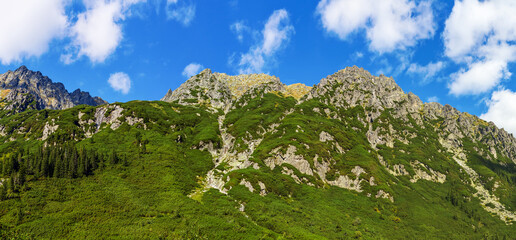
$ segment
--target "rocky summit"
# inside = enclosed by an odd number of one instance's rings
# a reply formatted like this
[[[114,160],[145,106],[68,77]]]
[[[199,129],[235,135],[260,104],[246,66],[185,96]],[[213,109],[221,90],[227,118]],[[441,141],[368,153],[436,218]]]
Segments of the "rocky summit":
[[[209,69],[205,69],[197,75],[192,77],[174,91],[169,90],[165,96],[160,100],[168,102],[177,102],[183,104],[202,104],[218,108],[228,108],[237,99],[247,92],[252,92],[252,88],[266,87],[268,92],[274,91],[282,94],[285,96],[292,96],[298,99],[307,93],[312,88],[303,84],[299,84],[286,85],[280,82],[279,78],[263,74],[246,74],[234,76],[228,75],[224,73],[214,73]]]
[[[41,72],[35,72],[28,69],[23,65],[14,71],[9,71],[0,75],[0,106],[4,109],[20,112],[26,109],[66,109],[77,105],[84,104],[95,106],[105,104],[107,104],[107,102],[98,97],[91,97],[88,92],[84,92],[79,89],[70,94],[65,88],[62,83],[53,83],[51,79],[46,76],[43,76]]]
[[[415,94],[404,92],[391,77],[373,75],[360,67],[348,67],[326,77],[311,88],[301,84],[285,85],[277,77],[264,74],[229,75],[205,70],[189,79],[174,91],[169,90],[161,101],[137,101],[99,105],[104,102],[78,90],[69,95],[61,84],[52,83],[48,78],[24,68],[1,75],[3,103],[0,116],[0,237],[5,238],[81,238],[250,239],[513,239],[516,233],[516,139],[494,124],[446,105],[422,102]],[[51,112],[44,108],[63,109]],[[43,110],[21,111],[30,108]]]
[[[224,168],[216,168],[207,173],[199,193],[209,188],[215,188],[225,193],[230,189],[231,178],[226,178],[231,172],[251,167],[257,169],[266,168],[273,170],[279,167],[283,174],[291,175],[296,182],[317,186],[331,185],[359,192],[367,191],[366,195],[386,198],[394,202],[396,198],[394,192],[386,189],[390,181],[381,180],[379,168],[396,177],[405,176],[412,182],[423,180],[444,184],[451,171],[468,178],[468,185],[477,190],[475,194],[486,211],[498,215],[500,219],[509,223],[516,220],[514,209],[509,211],[495,194],[503,182],[487,176],[482,177],[467,164],[470,158],[480,158],[502,167],[516,164],[516,140],[512,135],[494,125],[467,113],[462,113],[450,106],[437,103],[424,103],[414,94],[404,92],[391,77],[372,75],[363,69],[354,66],[343,69],[325,78],[312,88],[302,85],[285,85],[276,77],[260,74],[232,76],[212,72],[208,69],[191,78],[176,90],[167,94],[162,100],[181,104],[198,105],[225,110],[219,117],[219,125],[222,143],[217,147],[212,143],[200,143],[199,148],[208,150],[212,154],[216,166],[223,164]],[[351,164],[345,160],[356,150],[363,138],[367,140],[363,155],[354,157],[377,159],[378,167],[373,163]],[[242,176],[238,181],[253,191],[258,188],[263,195],[266,185],[253,186],[251,181]],[[274,101],[274,109],[263,108]],[[268,94],[277,94],[277,98],[264,96]],[[505,191],[514,188],[508,184]],[[323,126],[315,127],[309,124],[319,124]]]

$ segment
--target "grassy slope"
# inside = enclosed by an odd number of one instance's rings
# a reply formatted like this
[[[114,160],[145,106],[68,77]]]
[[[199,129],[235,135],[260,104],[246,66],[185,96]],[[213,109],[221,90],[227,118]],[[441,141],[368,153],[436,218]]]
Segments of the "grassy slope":
[[[115,131],[106,128],[92,138],[81,141],[78,145],[107,152],[114,149],[128,159],[126,164],[108,164],[93,175],[80,179],[30,178],[23,191],[0,203],[0,223],[5,235],[30,236],[40,239],[71,238],[159,238],[206,239],[255,239],[278,238],[305,239],[335,239],[360,238],[372,239],[441,238],[478,239],[491,236],[514,236],[516,230],[484,211],[475,199],[455,205],[449,201],[449,191],[462,186],[451,180],[441,184],[423,181],[413,184],[401,176],[390,188],[396,199],[395,203],[336,187],[323,186],[319,188],[296,184],[290,177],[280,174],[280,169],[268,170],[245,169],[232,173],[233,187],[226,196],[212,189],[204,194],[200,202],[186,197],[197,186],[198,176],[203,176],[213,165],[210,154],[191,148],[201,141],[220,142],[215,115],[201,109],[158,102],[131,102],[120,105],[144,119],[149,129],[145,131],[139,126],[123,125]],[[58,141],[77,129],[73,122],[79,112],[94,108],[82,106],[64,111],[31,111],[0,120],[12,124],[33,124],[33,129],[43,129],[37,123],[42,119],[60,116],[64,132],[54,138]],[[279,128],[288,128],[299,124],[314,131],[324,131],[324,127],[309,124],[308,119],[314,121],[315,115],[302,116],[300,108],[311,109],[314,102],[297,107],[296,114],[284,119]],[[269,195],[262,197],[234,183],[239,176],[262,181],[268,186]],[[0,150],[4,155],[21,146],[38,146],[42,143],[36,140],[24,141],[20,139],[35,137],[29,134],[12,143],[0,145]],[[348,169],[351,161],[362,163],[374,173],[375,167],[367,152],[358,152],[367,156],[367,161],[336,155],[340,160],[339,171]],[[238,113],[240,120],[246,115],[274,111],[275,104],[266,103],[251,105],[254,109],[264,106],[268,109]],[[270,135],[263,142],[264,149],[288,143],[292,140],[287,137],[284,143],[276,142],[279,136]],[[343,129],[339,137],[351,142],[365,144],[360,136],[354,137],[351,130]],[[145,154],[134,143],[138,131],[147,142]],[[329,146],[316,144],[316,134],[302,136],[309,144],[324,150]],[[288,102],[292,101],[269,95],[267,101]],[[260,120],[261,116],[246,116],[254,121],[269,123],[267,119]],[[239,128],[237,119],[228,121],[236,132]],[[184,136],[185,142],[176,142],[178,134]],[[339,123],[327,118],[328,127]],[[245,213],[239,212],[240,204],[245,205]],[[382,175],[383,182],[395,181]],[[172,131],[170,125],[179,126]],[[259,150],[254,158],[261,156]],[[350,115],[354,112],[341,112]],[[348,124],[353,125],[352,118]]]

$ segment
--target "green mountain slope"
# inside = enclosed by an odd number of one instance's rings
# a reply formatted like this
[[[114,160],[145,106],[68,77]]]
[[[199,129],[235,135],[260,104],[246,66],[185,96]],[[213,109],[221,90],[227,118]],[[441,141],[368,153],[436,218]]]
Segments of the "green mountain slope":
[[[83,105],[64,110],[29,110],[16,114],[3,114],[0,119],[0,182],[0,230],[4,239],[13,237],[42,239],[73,238],[263,239],[511,239],[516,233],[514,226],[516,205],[516,141],[511,135],[476,117],[436,103],[423,103],[413,94],[406,94],[389,78],[372,76],[364,70],[355,67],[342,70],[324,79],[312,89],[303,85],[285,86],[277,78],[264,75],[229,76],[205,70],[159,101],[151,102],[137,101],[93,107]]]

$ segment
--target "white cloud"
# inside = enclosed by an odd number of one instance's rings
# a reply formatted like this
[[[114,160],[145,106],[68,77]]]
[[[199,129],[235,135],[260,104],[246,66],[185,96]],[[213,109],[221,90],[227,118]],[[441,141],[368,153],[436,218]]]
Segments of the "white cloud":
[[[178,3],[178,0],[167,0],[167,4],[166,8],[167,18],[175,20],[181,23],[185,26],[188,26],[194,18],[195,16],[196,8],[195,4],[191,3],[188,4],[184,3]]]
[[[98,1],[85,12],[78,15],[78,19],[74,26],[72,27],[71,32],[73,40],[73,44],[79,49],[77,57],[86,56],[94,63],[104,62],[107,57],[113,53],[118,46],[122,38],[122,33],[121,26],[117,23],[124,18],[122,11],[122,7],[121,3],[116,1],[107,3],[103,1]]]
[[[432,96],[428,98],[427,101],[428,102],[438,102],[439,100],[440,99],[436,96]]]
[[[108,80],[108,82],[112,88],[116,91],[119,91],[124,94],[128,94],[129,91],[131,87],[131,81],[129,77],[126,73],[121,72],[117,72],[110,75],[110,77]]]
[[[237,36],[237,39],[241,42],[242,42],[244,37],[244,33],[247,31],[250,31],[249,27],[245,25],[246,24],[242,21],[237,21],[239,22],[236,22],[231,25],[230,26],[231,31]]]
[[[61,56],[61,60],[66,64],[70,64],[82,56],[86,56],[94,63],[100,63],[105,61],[107,57],[113,53],[119,45],[123,37],[121,22],[129,15],[129,9],[132,5],[145,1],[143,0],[116,0],[112,1],[102,0],[83,0],[87,10],[77,15],[77,20],[70,30],[70,35],[72,42],[68,48],[68,52]]]
[[[365,30],[370,49],[381,53],[386,52],[391,52],[397,49],[404,49],[415,45],[418,40],[430,38],[434,35],[435,27],[434,19],[430,1],[419,1],[419,5],[412,0],[362,0],[358,1],[354,0],[321,0],[317,6],[316,13],[320,15],[323,26],[327,32],[335,33],[340,39],[345,40],[351,34],[360,30]]]
[[[421,82],[425,83],[431,81],[434,76],[438,73],[444,68],[446,64],[441,61],[437,61],[439,62],[431,62],[424,66],[417,64],[411,64],[407,70],[408,74],[409,73],[417,74],[423,76],[423,81]]]
[[[86,10],[82,12],[74,12],[74,8],[69,7],[76,1],[64,0],[26,0],[22,1],[6,0],[0,0],[0,32],[5,33],[0,38],[0,63],[7,64],[21,61],[26,58],[38,57],[47,52],[52,40],[61,38],[70,43],[58,50],[61,52],[60,61],[69,65],[85,55],[93,63],[100,63],[105,61],[119,46],[124,36],[122,26],[124,20],[132,15],[139,15],[133,6],[140,3],[144,3],[152,0],[81,0]],[[173,9],[167,8],[167,17],[178,21],[185,25],[189,24],[195,16],[195,4],[186,4],[178,0],[166,0],[166,6],[175,5]],[[162,2],[162,0],[153,0]]]
[[[189,63],[184,69],[182,73],[182,75],[188,78],[197,74],[204,68],[201,64],[195,63]]]
[[[68,19],[65,13],[66,0],[48,0],[44,1],[38,0],[27,0],[23,1],[15,0],[2,0],[0,3],[0,31],[2,35],[0,38],[0,63],[7,64],[20,61],[25,58],[34,57],[39,57],[48,50],[49,43],[54,39],[63,36],[68,23]]]
[[[486,105],[488,106],[488,111],[480,116],[480,118],[490,121],[494,122],[498,127],[502,127],[506,130],[511,133],[516,134],[516,108],[514,107],[516,102],[516,93],[506,89],[501,89],[494,92],[493,93],[490,100],[486,101]]]
[[[467,0],[463,1],[456,1],[451,13],[445,24],[445,28],[443,35],[445,46],[445,54],[450,58],[456,62],[465,64],[467,67],[461,69],[456,73],[452,75],[452,81],[449,85],[450,93],[456,95],[475,94],[479,94],[487,92],[499,84],[501,80],[509,78],[511,74],[507,68],[508,63],[516,61],[516,13],[516,2],[511,0],[494,0],[488,1]]]
[[[290,40],[290,38],[294,31],[294,27],[289,22],[288,12],[284,9],[280,9],[273,12],[266,23],[262,32],[263,38],[260,43],[251,47],[247,53],[241,55],[239,63],[239,73],[259,73],[263,71],[266,64],[274,60],[274,56],[278,50],[280,50],[282,46]]]
[[[488,91],[499,84],[500,80],[509,78],[511,74],[507,68],[507,62],[495,60],[491,60],[489,61],[479,61],[469,65],[469,69],[467,71],[462,69],[450,77],[454,80],[448,85],[451,94],[458,96],[468,94],[480,94]]]

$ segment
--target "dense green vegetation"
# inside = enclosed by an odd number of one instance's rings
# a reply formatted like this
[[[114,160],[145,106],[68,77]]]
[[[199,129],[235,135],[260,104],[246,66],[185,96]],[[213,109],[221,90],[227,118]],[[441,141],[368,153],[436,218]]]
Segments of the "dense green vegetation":
[[[196,201],[188,196],[199,186],[207,172],[215,167],[209,152],[200,149],[209,142],[218,148],[222,144],[217,120],[221,113],[201,107],[176,105],[172,103],[135,101],[110,105],[105,112],[97,111],[101,107],[80,106],[63,111],[31,110],[0,118],[5,136],[0,137],[0,180],[0,238],[43,239],[100,239],[111,238],[134,239],[511,239],[516,230],[482,209],[471,188],[462,181],[466,177],[437,142],[436,134],[426,124],[424,129],[414,124],[409,128],[386,113],[373,125],[377,127],[388,122],[396,129],[408,129],[418,135],[408,145],[397,141],[394,148],[379,146],[378,153],[370,146],[365,136],[367,128],[359,119],[365,119],[366,109],[360,106],[352,108],[335,108],[315,99],[296,104],[296,100],[271,93],[267,94],[253,93],[262,97],[243,99],[240,107],[228,112],[223,124],[237,140],[235,150],[246,150],[246,141],[263,138],[250,159],[260,164],[260,169],[249,168],[228,172],[227,195],[211,188]],[[288,163],[270,170],[263,162],[274,148],[285,152],[288,145],[296,146],[298,154],[306,157],[313,166],[315,155],[322,159],[333,159],[329,179],[348,174],[355,165],[366,169],[363,178],[375,177],[377,186],[362,185],[363,193],[327,185],[317,176],[304,175]],[[411,161],[418,160],[435,170],[446,173],[448,179],[444,184],[427,181],[410,182],[407,176],[393,177],[379,164],[377,154],[381,154],[389,164],[403,163],[409,166]],[[502,168],[482,158],[469,162],[485,176],[494,176],[505,184],[500,189],[508,193],[502,200],[509,206],[514,206],[514,169],[512,165]],[[122,108],[118,121],[97,126],[92,119],[101,115],[108,119],[118,108]],[[291,169],[298,176],[306,179],[315,186],[296,183],[292,177],[282,174],[282,166]],[[60,127],[45,140],[41,140],[47,121]],[[373,196],[379,190],[389,191],[394,197],[394,202]],[[323,131],[331,134],[334,140],[321,143],[318,138]],[[254,186],[254,193],[238,183],[244,178]],[[267,194],[261,197],[259,182],[265,184]],[[273,124],[278,124],[275,131],[266,131]],[[342,152],[336,147],[335,142],[339,143]],[[134,119],[130,125],[126,118]]]
[[[468,165],[474,169],[480,176],[482,183],[490,189],[493,189],[495,185],[497,186],[495,192],[500,199],[500,200],[508,209],[513,211],[516,210],[516,164],[509,160],[502,157],[495,158],[494,156],[491,156],[491,160],[484,158],[474,149],[475,145],[470,141],[464,138],[465,148],[468,154]],[[486,152],[488,148],[482,144],[478,144],[475,146],[479,147]]]

